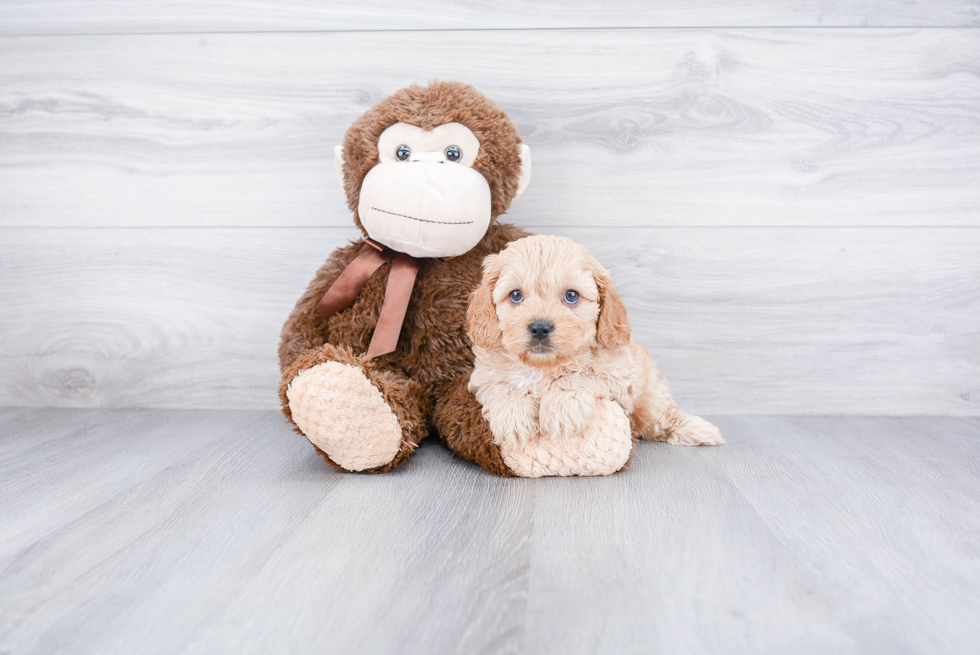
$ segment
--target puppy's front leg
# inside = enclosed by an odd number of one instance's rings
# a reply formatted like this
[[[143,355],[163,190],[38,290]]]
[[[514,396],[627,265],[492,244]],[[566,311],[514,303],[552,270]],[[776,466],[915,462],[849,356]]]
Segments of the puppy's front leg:
[[[562,436],[569,436],[581,433],[589,423],[592,418],[596,405],[596,399],[593,394],[580,389],[568,388],[552,389],[541,397],[539,413],[539,420],[542,433],[547,435]]]
[[[483,407],[483,415],[489,423],[495,444],[499,445],[504,441],[525,443],[538,433],[538,405],[528,390],[501,384],[487,384],[484,378],[484,371],[478,366],[471,379],[470,390]]]

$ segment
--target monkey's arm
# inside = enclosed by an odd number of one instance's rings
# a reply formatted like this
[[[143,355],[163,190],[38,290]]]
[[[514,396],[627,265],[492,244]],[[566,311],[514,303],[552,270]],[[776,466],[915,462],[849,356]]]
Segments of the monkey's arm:
[[[335,250],[321,267],[303,295],[299,299],[283,327],[278,351],[281,373],[285,373],[302,354],[311,349],[319,348],[329,341],[329,332],[327,322],[322,318],[317,310],[317,305],[322,297],[347,266],[363,249],[363,241],[359,240]]]

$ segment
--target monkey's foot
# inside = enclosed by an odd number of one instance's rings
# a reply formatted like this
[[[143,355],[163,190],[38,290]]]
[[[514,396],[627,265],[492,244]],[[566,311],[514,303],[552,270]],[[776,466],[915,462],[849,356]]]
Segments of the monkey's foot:
[[[302,371],[291,382],[286,393],[293,420],[307,438],[334,462],[344,469],[351,471],[363,471],[388,464],[398,455],[403,435],[402,429],[394,413],[385,401],[380,390],[374,386],[357,366],[334,361],[328,361]]]

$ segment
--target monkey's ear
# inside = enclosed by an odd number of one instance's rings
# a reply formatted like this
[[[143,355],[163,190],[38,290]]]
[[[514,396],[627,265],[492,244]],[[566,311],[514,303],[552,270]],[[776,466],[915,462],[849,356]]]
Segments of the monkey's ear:
[[[501,345],[501,336],[498,317],[492,295],[498,279],[500,271],[496,261],[498,255],[488,255],[484,261],[484,271],[481,285],[471,294],[467,314],[467,331],[473,345],[487,349],[492,349]]]
[[[520,151],[521,169],[518,184],[517,192],[514,199],[520,196],[529,184],[531,175],[531,158],[529,146],[525,144],[520,144]]]
[[[336,173],[341,187],[344,188],[344,176],[343,167],[344,163],[343,154],[343,146],[337,145],[334,149],[334,161]]]
[[[631,330],[625,305],[620,297],[613,287],[609,272],[600,266],[593,270],[593,275],[599,291],[600,312],[597,322],[597,341],[606,348],[617,348],[630,344]]]

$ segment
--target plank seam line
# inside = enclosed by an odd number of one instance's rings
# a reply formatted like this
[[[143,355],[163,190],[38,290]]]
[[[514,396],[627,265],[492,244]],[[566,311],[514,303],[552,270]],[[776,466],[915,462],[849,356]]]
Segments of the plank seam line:
[[[248,35],[330,34],[393,33],[502,32],[609,31],[651,31],[674,30],[704,31],[715,30],[917,30],[925,29],[949,30],[980,30],[980,24],[964,25],[758,25],[694,26],[690,25],[666,26],[541,27],[495,28],[428,28],[394,29],[304,30],[227,30],[221,31],[205,30],[181,31],[83,32],[18,33],[14,32],[0,33],[0,38],[55,37],[141,36]]]
[[[516,226],[530,230],[587,229],[638,230],[697,229],[832,229],[836,230],[849,229],[907,229],[952,230],[956,229],[971,230],[980,229],[980,225],[899,225],[879,224],[857,225],[812,225],[804,224],[782,225],[752,224],[697,224],[689,225],[675,224],[631,225],[551,224],[537,225],[520,223]],[[313,229],[320,230],[357,230],[352,223],[348,226],[342,225],[53,225],[41,226],[19,225],[0,225],[0,230],[188,230],[192,229],[205,230]]]

